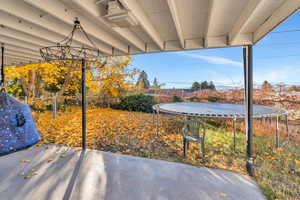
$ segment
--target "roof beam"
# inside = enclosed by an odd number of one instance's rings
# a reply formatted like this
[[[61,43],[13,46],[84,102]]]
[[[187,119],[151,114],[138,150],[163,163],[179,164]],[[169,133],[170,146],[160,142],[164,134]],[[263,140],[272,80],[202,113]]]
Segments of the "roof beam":
[[[300,0],[286,0],[284,4],[280,7],[263,23],[254,33],[253,38],[253,42],[255,43],[257,42],[267,34],[270,32],[278,25],[290,16],[300,8]]]
[[[160,50],[164,50],[164,43],[161,37],[158,32],[154,27],[150,20],[143,9],[136,0],[121,0],[119,1],[123,4],[122,5],[129,9],[134,16],[135,16],[138,21],[140,25],[147,33],[159,48]]]
[[[210,48],[214,48],[225,47],[227,46],[227,37],[225,36],[220,36],[216,37],[206,37],[205,42],[206,46],[207,45],[206,47]]]
[[[247,26],[249,21],[250,21],[252,15],[261,3],[262,5],[265,0],[250,0],[247,5],[244,9],[241,16],[239,18],[237,22],[233,27],[230,33],[229,34],[229,44],[233,44],[243,29],[243,28]]]
[[[41,47],[42,46],[38,46],[38,45],[23,41],[19,39],[14,38],[3,35],[0,34],[0,42],[6,44],[8,44],[20,47],[31,50],[35,52],[39,52],[39,50]]]
[[[76,5],[80,8],[88,15],[96,21],[109,28],[120,36],[124,41],[125,39],[127,43],[129,43],[141,51],[144,51],[145,49],[145,43],[139,38],[131,31],[127,28],[113,27],[105,20],[99,11],[99,9],[97,5],[92,2],[85,2],[81,0],[72,0],[71,3]]]
[[[22,23],[25,21],[35,25],[32,29],[32,32],[36,32],[33,28],[38,26],[44,29],[48,30],[49,34],[41,34],[41,36],[48,37],[52,37],[53,32],[54,33],[62,36],[62,39],[55,41],[58,42],[64,38],[69,35],[72,29],[72,26],[65,23],[48,15],[44,12],[35,8],[34,8],[23,1],[15,0],[10,0],[2,3],[0,7],[0,11],[7,13],[14,16],[19,19],[18,22]],[[98,48],[104,53],[110,55],[112,51],[111,47],[107,46],[108,45],[100,44],[96,43]],[[74,37],[74,40],[86,45],[87,46],[91,47],[90,43],[80,37]]]
[[[179,38],[180,44],[183,49],[185,48],[184,41],[183,32],[180,21],[178,15],[178,9],[176,4],[174,0],[167,0],[167,3],[169,7],[173,21],[174,22],[178,37]]]
[[[8,55],[7,54],[4,58],[4,64],[9,66],[10,65],[14,65],[19,66],[29,64],[37,64],[42,62],[35,60],[30,60],[16,57]],[[0,57],[0,62],[2,61]]]
[[[29,57],[23,56],[18,55],[13,53],[5,53],[5,57],[8,56],[6,57],[21,59],[22,60],[35,61],[39,61],[39,59]]]
[[[32,52],[35,54],[40,55],[40,48],[42,48],[37,41],[29,41],[21,37],[11,37],[7,35],[2,35],[1,33],[3,32],[0,32],[0,43],[5,43],[3,44],[8,45],[23,49],[24,49],[28,52]],[[42,57],[39,59],[43,59]],[[91,55],[94,56],[96,55]]]
[[[39,28],[30,26],[29,27],[27,22],[17,23],[18,24],[12,28],[5,25],[7,24],[10,26],[15,23],[11,23],[13,24],[3,22],[1,28],[0,26],[0,35],[5,36],[11,38],[15,38],[18,40],[27,42],[31,44],[37,45],[39,47],[34,52],[39,54],[39,50],[41,47],[48,46],[55,46],[57,43],[55,41],[51,41],[48,39],[53,39],[54,36],[55,38],[55,33],[48,32],[48,37],[42,36],[45,38],[41,38],[38,34],[40,31],[35,32],[37,31],[35,30],[39,30]],[[9,21],[7,22],[16,21],[11,19],[12,16],[8,15],[5,19],[7,20],[3,20],[1,17],[3,13],[0,10],[0,25],[2,21]],[[73,45],[82,46],[81,44],[75,41]],[[31,30],[30,34],[22,31],[23,30],[28,31],[27,29]],[[28,28],[21,28],[17,25],[22,25],[21,24]],[[18,30],[14,29],[16,26]]]
[[[29,22],[24,20],[20,21],[21,20],[17,17],[4,12],[0,11],[0,24],[4,25],[4,27],[7,27],[16,30],[20,32],[26,33],[36,38],[43,39],[43,40],[55,45],[59,41],[64,40],[65,36],[56,33],[43,28],[40,26]],[[77,46],[82,46],[82,43],[79,42],[75,40],[73,44]]]
[[[14,45],[6,43],[4,45],[6,50],[10,50],[18,52],[23,53],[30,55],[36,56],[40,56],[40,53],[36,51],[31,50],[29,49]]]
[[[209,44],[208,38],[210,33],[211,27],[212,26],[213,26],[212,20],[213,10],[216,3],[216,0],[210,0],[209,3],[207,14],[207,18],[206,23],[207,23],[205,28],[204,35],[204,46],[206,49],[209,45],[208,42]]]
[[[19,39],[26,42],[34,44],[38,46],[48,46],[55,45],[55,43],[49,42],[39,38],[33,36],[26,33],[21,32],[17,30],[14,30],[5,26],[0,28],[0,34],[8,37],[15,38]]]
[[[17,65],[23,63],[29,63],[29,61],[13,57],[7,56],[4,58],[4,64],[9,66],[10,65]],[[1,58],[0,61],[2,61]]]
[[[80,14],[80,12],[76,12],[67,8],[66,7],[62,2],[55,0],[48,1],[42,0],[24,0],[33,6],[38,7],[36,8],[40,9],[56,18],[57,18],[67,24],[72,25],[74,24],[74,20],[77,16],[78,17],[86,31],[90,36],[92,36],[102,42],[95,41],[95,38],[93,41],[97,47],[102,45],[103,46],[104,45],[100,43],[105,43],[110,46],[110,45],[115,48],[125,53],[127,53],[128,47],[128,45],[124,43],[120,40],[115,37],[111,34],[105,31],[104,31],[103,27],[95,26],[95,24],[91,22],[91,20],[87,18]]]
[[[17,50],[12,50],[8,48],[5,48],[5,54],[9,54],[18,56],[22,57],[35,59],[39,60],[43,60],[42,59],[40,56],[28,54],[23,52],[15,51]]]

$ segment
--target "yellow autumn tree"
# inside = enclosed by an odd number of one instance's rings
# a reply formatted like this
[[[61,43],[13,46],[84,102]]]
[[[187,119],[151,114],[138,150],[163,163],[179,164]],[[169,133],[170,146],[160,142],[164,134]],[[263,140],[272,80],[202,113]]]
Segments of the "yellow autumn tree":
[[[53,62],[55,63],[50,63],[30,64],[22,66],[9,66],[5,68],[6,80],[8,88],[8,92],[12,93],[16,95],[23,95],[29,97],[37,97],[41,95],[41,91],[50,93],[57,94],[61,96],[65,94],[70,95],[74,95],[80,91],[81,70],[78,63],[74,62],[73,63],[67,62]],[[87,76],[87,86],[88,88],[92,86],[92,76],[90,71],[88,69]]]
[[[81,90],[81,62],[77,61],[67,61],[63,62],[44,63],[36,64],[30,64],[22,66],[7,66],[5,69],[6,79],[6,83],[9,92],[15,95],[31,97],[39,97],[41,94],[48,93],[56,94],[57,96],[61,96],[65,95],[72,96],[79,94]],[[128,65],[132,58],[128,56],[121,56],[119,57],[110,57],[104,58],[96,62],[88,62],[87,76],[87,87],[89,92],[95,94],[100,94],[106,97],[117,97],[131,89],[132,85],[129,81],[135,76],[137,69],[129,69]]]
[[[29,65],[19,66],[6,66],[5,69],[5,79],[7,87],[7,91],[10,93],[14,94],[16,96],[30,96],[33,94],[29,94],[30,92],[30,87],[29,87],[31,80],[29,80],[34,72],[36,72],[38,68],[38,66],[34,64],[27,64]],[[32,90],[31,93],[33,93]]]
[[[94,79],[99,85],[99,94],[101,98],[105,103],[110,104],[114,100],[131,90],[135,89],[135,85],[133,83],[134,78],[138,74],[139,70],[135,68],[131,68],[127,65],[131,62],[132,58],[128,56],[120,56],[118,57],[110,57],[105,59],[100,63],[97,64],[92,70],[94,75]]]

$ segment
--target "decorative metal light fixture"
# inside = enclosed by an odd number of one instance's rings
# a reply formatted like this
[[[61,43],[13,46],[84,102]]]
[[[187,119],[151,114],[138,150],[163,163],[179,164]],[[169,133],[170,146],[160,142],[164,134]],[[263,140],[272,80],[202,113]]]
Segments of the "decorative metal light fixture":
[[[64,63],[62,64],[67,64],[76,65],[81,63],[82,67],[81,91],[82,95],[82,148],[86,150],[86,111],[87,107],[86,88],[86,74],[87,62],[91,63],[92,62],[96,62],[100,60],[105,56],[101,55],[99,50],[94,44],[85,31],[81,25],[77,17],[74,22],[73,30],[71,32],[65,39],[60,42],[55,46],[50,46],[41,48],[40,51],[41,56],[45,61],[49,62],[56,61]],[[82,33],[90,43],[91,48],[83,45],[81,47],[73,45],[73,38],[77,31]],[[63,62],[65,61],[72,61],[70,62]]]
[[[73,30],[71,32],[66,38],[59,42],[58,42],[56,46],[50,46],[44,47],[40,49],[40,54],[42,58],[46,61],[60,61],[75,60],[79,60],[84,59],[89,61],[94,60],[100,59],[104,55],[101,55],[100,51],[89,37],[81,25],[77,17],[74,22]],[[77,32],[81,32],[81,33],[87,40],[92,48],[82,45],[84,46],[74,46],[73,43],[73,38],[76,34]]]

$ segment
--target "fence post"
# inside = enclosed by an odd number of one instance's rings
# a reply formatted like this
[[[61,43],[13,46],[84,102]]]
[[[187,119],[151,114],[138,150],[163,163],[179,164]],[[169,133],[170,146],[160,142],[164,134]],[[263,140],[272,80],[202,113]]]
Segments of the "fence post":
[[[55,119],[57,115],[57,98],[55,94],[52,98],[52,117]]]

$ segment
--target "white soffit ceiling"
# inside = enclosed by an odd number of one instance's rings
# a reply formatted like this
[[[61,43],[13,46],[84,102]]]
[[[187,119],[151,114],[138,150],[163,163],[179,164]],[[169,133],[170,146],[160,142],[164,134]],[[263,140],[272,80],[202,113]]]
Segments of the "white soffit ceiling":
[[[114,0],[0,0],[0,42],[4,44],[6,50],[5,59],[5,64],[27,63],[35,63],[40,61],[39,49],[44,46],[51,46],[62,40],[71,32],[74,19],[78,17],[82,25],[97,47],[105,55],[129,55],[156,52],[177,51],[184,50],[238,46],[254,44],[262,38],[292,14],[300,8],[300,0],[122,0],[118,1],[126,11],[130,13],[136,24],[123,27],[118,26],[105,17],[108,13],[108,1]],[[83,37],[76,37],[73,45],[82,46],[91,46]]]

